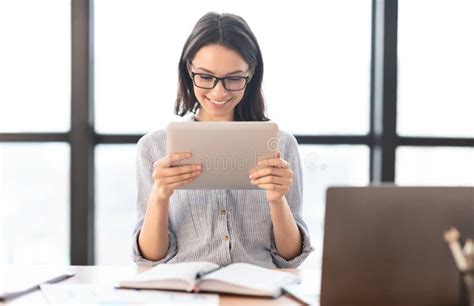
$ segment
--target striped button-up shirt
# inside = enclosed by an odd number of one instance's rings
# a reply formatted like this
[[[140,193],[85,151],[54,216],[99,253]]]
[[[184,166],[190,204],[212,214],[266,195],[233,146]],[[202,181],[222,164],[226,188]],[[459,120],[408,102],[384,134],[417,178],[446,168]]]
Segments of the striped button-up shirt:
[[[162,260],[152,261],[145,259],[141,254],[138,247],[138,236],[142,227],[153,182],[152,174],[154,162],[166,156],[166,130],[160,130],[143,136],[139,141],[137,147],[137,182],[138,186],[137,205],[137,222],[133,235],[133,260],[140,265],[155,265],[161,263],[171,263],[191,261],[210,261],[222,266],[237,262],[246,262],[270,268],[294,268],[300,265],[313,249],[310,243],[307,227],[302,218],[302,172],[296,140],[290,133],[279,131],[279,146],[282,158],[288,162],[294,174],[292,184],[286,198],[302,237],[303,246],[301,254],[292,259],[287,260],[280,256],[276,248],[269,206],[265,190],[175,190],[170,198],[169,211],[169,248],[167,254]]]

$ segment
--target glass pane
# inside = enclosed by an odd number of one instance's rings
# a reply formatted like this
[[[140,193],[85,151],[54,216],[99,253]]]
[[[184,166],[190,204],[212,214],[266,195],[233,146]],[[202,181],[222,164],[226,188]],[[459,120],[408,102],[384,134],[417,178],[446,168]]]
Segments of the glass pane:
[[[136,168],[135,164],[136,160],[136,145],[100,145],[96,147],[96,212],[95,220],[96,254],[96,264],[131,264],[132,234],[136,220],[136,187],[135,174]]]
[[[309,228],[312,244],[316,249],[302,265],[301,267],[321,268],[323,237],[325,206],[326,191],[327,187],[339,185],[354,186],[367,185],[369,182],[369,149],[365,146],[356,146],[338,145],[330,146],[308,145],[300,145],[300,154],[302,161],[304,181],[303,183],[304,197],[304,203],[303,216]]]
[[[399,147],[396,152],[396,182],[401,185],[433,185],[474,186],[474,148],[430,147]]]
[[[58,0],[12,0],[10,1],[0,1],[0,110],[0,132],[60,132],[69,130],[70,124],[70,48],[71,16],[70,1]]]
[[[70,261],[69,235],[70,171],[70,150],[68,145],[55,143],[35,144],[30,143],[20,144],[5,144],[0,144],[0,264],[40,264],[67,265]]]
[[[182,47],[194,24],[207,11],[230,12],[243,16],[257,36],[264,56],[265,72],[264,89],[270,118],[279,123],[282,128],[296,134],[367,134],[369,123],[369,94],[371,23],[371,0],[353,1],[349,0],[327,1],[298,0],[289,6],[287,1],[273,1],[271,7],[272,13],[268,14],[268,3],[264,1],[229,1],[207,0],[186,3],[186,10],[182,10],[183,2],[170,2],[164,10],[161,2],[141,0],[103,0],[95,2],[95,28],[96,32],[95,77],[96,126],[98,131],[104,133],[139,133],[163,127],[172,117],[177,87],[177,66]]]
[[[468,0],[422,0],[412,1],[400,0],[399,5],[399,38],[398,53],[399,61],[398,108],[398,133],[404,135],[427,136],[474,137],[474,125],[472,121],[472,115],[474,111],[474,73],[474,24],[474,19],[471,15],[474,11],[474,1]]]
[[[135,180],[135,145],[99,145],[96,150],[97,183],[96,220],[96,264],[129,264],[131,260],[131,235],[136,217],[135,210],[136,193]],[[330,146],[300,145],[300,152],[304,176],[304,218],[308,225],[313,244],[317,250],[304,262],[303,267],[320,267],[321,262],[325,197],[326,188],[331,185],[366,185],[369,181],[369,149],[364,146]]]

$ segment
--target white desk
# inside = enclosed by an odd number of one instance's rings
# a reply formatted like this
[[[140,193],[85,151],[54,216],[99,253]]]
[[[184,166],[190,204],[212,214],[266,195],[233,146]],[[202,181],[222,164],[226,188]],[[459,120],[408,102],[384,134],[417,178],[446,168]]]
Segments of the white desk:
[[[72,266],[67,269],[77,274],[75,276],[62,282],[63,283],[70,283],[103,284],[114,285],[120,280],[127,278],[148,269],[147,267],[125,266]],[[284,295],[276,299],[260,298],[236,296],[222,294],[220,297],[220,305],[251,305],[262,306],[266,305],[270,306],[277,305],[302,305],[298,301],[288,296]],[[320,270],[316,269],[309,269],[307,270],[286,270],[300,274],[302,281],[302,285],[307,286],[314,286],[314,292],[319,293],[320,275]],[[0,305],[47,304],[39,289],[23,296],[10,300]],[[0,278],[2,275],[2,269],[0,266]],[[26,267],[18,266],[18,269],[23,269]]]

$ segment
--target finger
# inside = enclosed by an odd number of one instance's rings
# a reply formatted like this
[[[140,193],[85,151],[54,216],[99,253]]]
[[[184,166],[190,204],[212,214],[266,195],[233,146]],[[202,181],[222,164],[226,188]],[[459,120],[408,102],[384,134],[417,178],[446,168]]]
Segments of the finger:
[[[166,168],[170,167],[173,163],[191,158],[192,154],[188,152],[183,152],[181,153],[174,153],[170,155],[166,156],[160,160],[154,163],[154,166],[157,167],[162,168]]]
[[[162,184],[170,185],[181,181],[185,181],[189,179],[196,178],[202,174],[202,171],[200,170],[196,171],[195,171],[188,173],[164,178],[159,182]]]
[[[291,172],[287,169],[275,168],[271,167],[267,167],[260,170],[255,171],[249,175],[250,180],[251,179],[257,179],[264,176],[273,175],[283,177],[291,176]]]
[[[282,186],[288,186],[290,182],[290,179],[286,178],[279,177],[275,176],[267,176],[262,178],[254,180],[251,180],[251,183],[256,185],[263,184],[274,184]]]
[[[274,158],[270,159],[265,159],[258,162],[258,166],[262,167],[263,166],[270,167],[285,168],[289,168],[289,163],[284,160],[280,158]]]
[[[264,160],[277,159],[281,157],[280,154],[279,150],[278,152],[276,152],[275,156],[271,155],[273,156],[262,157],[264,158],[258,159],[258,161]]]
[[[197,179],[197,177],[192,177],[194,178],[191,178],[181,181],[168,185],[168,189],[169,188],[173,190],[174,190],[187,184]]]
[[[285,190],[285,188],[281,186],[273,184],[258,184],[260,185],[256,185],[260,188],[266,190],[281,191],[283,193]]]
[[[188,173],[199,170],[202,170],[202,165],[198,164],[188,164],[190,165],[176,167],[166,168],[158,168],[157,171],[157,177],[169,177]]]

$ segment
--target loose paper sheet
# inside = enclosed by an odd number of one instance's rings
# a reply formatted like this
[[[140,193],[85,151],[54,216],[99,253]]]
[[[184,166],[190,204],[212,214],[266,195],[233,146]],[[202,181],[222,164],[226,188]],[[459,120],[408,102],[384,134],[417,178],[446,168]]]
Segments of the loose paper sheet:
[[[45,284],[41,286],[41,290],[47,302],[53,304],[77,304],[100,305],[124,305],[128,304],[141,305],[146,305],[150,304],[157,305],[192,305],[219,306],[219,296],[216,294],[202,294],[165,291],[149,290],[117,289],[110,285],[76,284]]]

